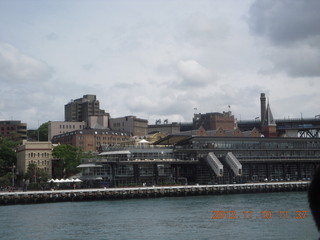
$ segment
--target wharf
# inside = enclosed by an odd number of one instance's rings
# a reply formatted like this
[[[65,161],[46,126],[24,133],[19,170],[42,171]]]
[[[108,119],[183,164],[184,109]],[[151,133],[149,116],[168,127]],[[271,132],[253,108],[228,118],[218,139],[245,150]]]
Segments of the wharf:
[[[277,192],[298,191],[306,191],[310,185],[310,181],[300,181],[298,182],[279,182],[235,184],[211,185],[197,185],[175,186],[133,187],[135,188],[105,188],[85,189],[65,190],[43,191],[11,192],[0,192],[0,205],[23,204],[48,203],[53,202],[76,201],[108,200],[117,199],[147,198],[164,197],[178,197],[185,196],[208,195],[230,194],[249,193]]]

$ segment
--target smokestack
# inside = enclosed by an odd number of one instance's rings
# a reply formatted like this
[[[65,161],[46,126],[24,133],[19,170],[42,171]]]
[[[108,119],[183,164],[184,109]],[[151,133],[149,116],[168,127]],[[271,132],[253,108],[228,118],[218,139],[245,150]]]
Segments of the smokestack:
[[[265,118],[266,108],[266,100],[265,93],[261,93],[260,99],[261,107],[261,123],[262,125]]]

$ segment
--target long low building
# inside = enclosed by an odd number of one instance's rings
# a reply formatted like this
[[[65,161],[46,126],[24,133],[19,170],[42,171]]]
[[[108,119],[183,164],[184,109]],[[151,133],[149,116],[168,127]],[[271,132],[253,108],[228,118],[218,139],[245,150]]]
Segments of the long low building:
[[[57,135],[52,138],[52,143],[59,144],[69,144],[79,148],[85,152],[99,152],[102,145],[112,145],[127,141],[131,138],[129,132],[115,131],[108,129],[80,129],[82,130],[77,130]]]
[[[79,166],[82,170],[82,180],[87,181],[89,184],[111,186],[156,185],[185,184],[219,184],[278,181],[290,181],[309,180],[320,163],[320,138],[267,138],[192,136],[170,135],[152,145],[145,143],[129,147],[107,148],[95,159],[87,159]]]

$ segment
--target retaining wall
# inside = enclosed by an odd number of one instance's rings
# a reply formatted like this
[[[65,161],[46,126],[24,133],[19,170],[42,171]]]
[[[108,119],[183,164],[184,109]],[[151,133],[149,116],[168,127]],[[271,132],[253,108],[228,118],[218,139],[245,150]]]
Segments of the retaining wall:
[[[241,184],[217,185],[168,186],[164,187],[119,188],[80,189],[74,190],[37,191],[30,192],[6,192],[0,193],[0,205],[21,204],[47,203],[51,202],[74,201],[108,200],[115,199],[147,198],[164,197],[192,196],[199,195],[231,194],[248,193],[276,192],[297,191],[306,191],[311,183],[309,182],[278,182],[276,183],[263,183]]]

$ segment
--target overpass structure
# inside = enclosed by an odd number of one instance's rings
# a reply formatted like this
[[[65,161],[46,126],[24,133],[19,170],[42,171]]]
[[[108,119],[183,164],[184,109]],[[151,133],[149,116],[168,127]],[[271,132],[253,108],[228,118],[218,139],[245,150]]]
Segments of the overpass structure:
[[[287,119],[275,119],[277,131],[279,136],[284,135],[286,135],[290,137],[315,138],[319,138],[320,136],[320,117],[317,117],[313,118],[309,118]],[[241,131],[245,131],[252,130],[254,127],[261,131],[261,122],[258,120],[246,120],[244,121],[240,121],[238,122],[238,126]]]

